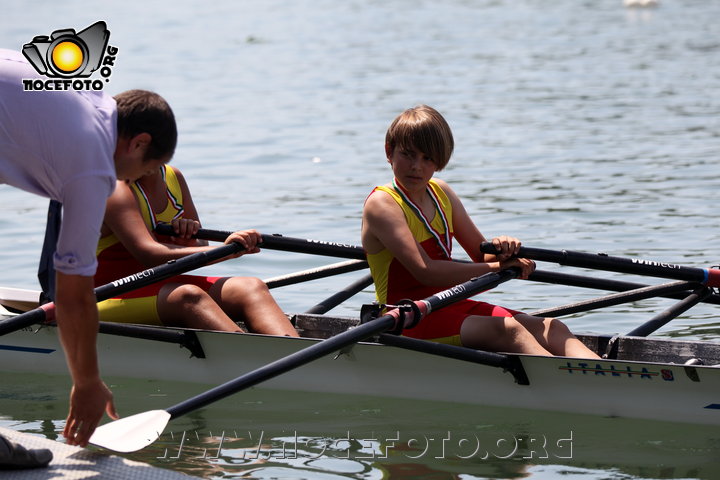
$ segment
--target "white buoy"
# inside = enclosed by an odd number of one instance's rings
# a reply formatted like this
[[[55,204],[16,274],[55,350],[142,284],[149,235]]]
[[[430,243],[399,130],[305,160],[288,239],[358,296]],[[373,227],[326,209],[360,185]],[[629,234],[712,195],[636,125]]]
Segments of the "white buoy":
[[[624,7],[637,7],[641,8],[648,7],[655,7],[659,4],[658,0],[623,0]]]

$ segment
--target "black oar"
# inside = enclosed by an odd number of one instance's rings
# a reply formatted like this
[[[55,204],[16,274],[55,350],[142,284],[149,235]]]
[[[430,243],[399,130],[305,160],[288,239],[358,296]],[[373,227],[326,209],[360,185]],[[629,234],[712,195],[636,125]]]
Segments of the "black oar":
[[[654,332],[694,306],[712,293],[711,289],[704,287],[699,287],[684,299],[654,317],[650,320],[629,332],[626,336],[647,336]]]
[[[649,287],[650,285],[639,283],[604,278],[600,278],[569,274],[552,271],[535,270],[528,278],[528,280],[584,288],[623,292]],[[686,290],[685,292],[675,293],[664,291],[658,292],[656,296],[665,298],[682,299],[690,293]],[[706,303],[720,304],[720,295],[716,294],[712,294],[702,301]],[[697,285],[696,281],[693,285]]]
[[[286,237],[276,234],[270,235],[262,234],[262,242],[259,246],[263,248],[300,253],[304,253],[345,258],[365,260],[365,254],[363,248],[359,246],[315,240]],[[223,241],[233,232],[207,229],[200,229],[194,237],[195,238],[214,241]],[[161,224],[156,227],[155,232],[159,234],[171,236],[176,234],[170,224]]]
[[[263,280],[269,289],[280,287],[340,274],[347,273],[368,268],[368,262],[361,260],[349,260],[333,264],[305,270]]]
[[[199,268],[212,262],[242,251],[244,247],[238,243],[230,243],[210,250],[189,255],[182,258],[170,261],[165,264],[142,271],[95,288],[94,292],[98,302],[111,298],[116,296],[183,273]],[[49,303],[6,320],[0,321],[0,336],[53,318],[55,309],[55,303]]]
[[[324,314],[366,288],[373,284],[373,279],[371,274],[367,274],[346,287],[342,290],[315,305],[303,313],[310,314]]]
[[[311,346],[289,355],[164,410],[149,411],[128,417],[98,427],[90,440],[92,444],[120,452],[133,452],[148,446],[158,438],[170,420],[193,411],[250,387],[380,333],[395,328],[400,324],[407,326],[414,325],[424,316],[433,311],[496,286],[517,276],[516,270],[506,270],[498,273],[490,273],[438,293],[423,300],[408,303],[410,309],[401,311],[398,307],[390,310],[387,314],[369,321],[338,335],[315,343]]]
[[[553,316],[554,317],[566,315],[633,302],[649,298],[653,298],[679,292],[684,292],[698,283],[690,282],[677,281],[653,286],[648,286],[578,302],[540,310],[530,313],[534,316],[547,317]]]
[[[593,254],[564,250],[560,251],[536,248],[523,247],[519,249],[518,257],[541,261],[551,262],[569,266],[649,276],[702,283],[710,287],[720,287],[720,269],[709,269],[690,267],[663,262],[632,258],[609,256],[605,254]],[[496,254],[497,252],[493,244],[486,242],[481,245],[481,250],[485,253]]]

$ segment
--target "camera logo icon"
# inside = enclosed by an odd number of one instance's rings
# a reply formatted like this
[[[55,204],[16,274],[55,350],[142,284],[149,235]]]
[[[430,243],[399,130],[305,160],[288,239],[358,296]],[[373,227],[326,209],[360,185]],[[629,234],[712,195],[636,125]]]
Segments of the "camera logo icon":
[[[61,29],[53,31],[50,36],[35,36],[31,42],[23,45],[22,52],[38,73],[49,77],[72,78],[88,77],[101,66],[104,54],[107,47],[110,33],[107,29],[105,22],[99,21],[78,33],[73,29]]]

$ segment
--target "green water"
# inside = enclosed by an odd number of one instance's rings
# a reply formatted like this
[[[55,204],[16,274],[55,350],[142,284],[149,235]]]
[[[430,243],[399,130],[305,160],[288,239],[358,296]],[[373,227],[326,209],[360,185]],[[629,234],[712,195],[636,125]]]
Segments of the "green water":
[[[251,389],[171,422],[155,444],[127,458],[207,478],[388,478],[448,478],[462,473],[464,478],[590,478],[602,471],[602,478],[684,478],[713,479],[720,475],[720,435],[716,427],[691,426],[680,424],[466,406],[448,403],[400,401],[371,397],[354,397]],[[0,376],[3,387],[0,404],[2,426],[59,440],[65,413],[67,384],[65,378],[54,376],[4,374]],[[203,386],[181,383],[110,380],[121,415],[165,408],[204,390]]]

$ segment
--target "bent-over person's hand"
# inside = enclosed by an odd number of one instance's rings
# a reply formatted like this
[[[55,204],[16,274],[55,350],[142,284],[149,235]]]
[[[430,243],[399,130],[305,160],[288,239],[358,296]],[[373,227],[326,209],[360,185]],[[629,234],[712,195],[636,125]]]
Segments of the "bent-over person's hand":
[[[63,434],[69,445],[75,445],[83,447],[87,446],[88,442],[104,413],[114,420],[119,418],[114,406],[112,393],[102,380],[98,379],[83,386],[73,385],[70,395],[70,408]]]

